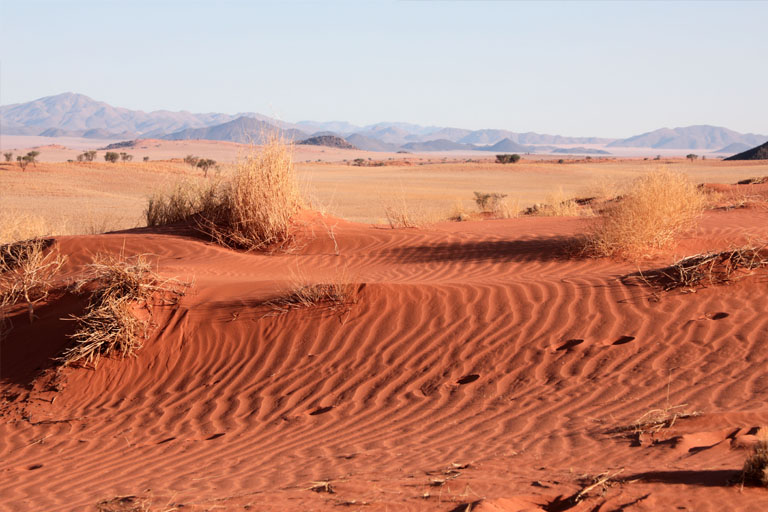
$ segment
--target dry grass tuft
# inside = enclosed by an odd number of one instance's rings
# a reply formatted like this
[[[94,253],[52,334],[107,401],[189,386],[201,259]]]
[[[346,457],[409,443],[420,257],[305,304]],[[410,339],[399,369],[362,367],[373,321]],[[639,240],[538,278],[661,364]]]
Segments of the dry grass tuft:
[[[756,443],[751,454],[746,460],[743,468],[742,479],[744,482],[748,482],[768,487],[768,438],[764,434]]]
[[[87,276],[76,283],[74,290],[78,292],[88,289],[91,295],[84,315],[71,317],[78,322],[77,331],[70,336],[76,345],[65,351],[61,359],[67,365],[76,363],[96,366],[101,356],[119,355],[123,357],[134,355],[149,334],[153,307],[159,303],[175,304],[184,293],[186,284],[174,279],[162,279],[153,270],[145,255],[128,258],[121,256],[99,255],[87,268]]]
[[[268,316],[287,313],[292,310],[311,308],[320,308],[335,313],[342,314],[347,313],[352,306],[358,302],[359,285],[352,282],[346,269],[341,271],[329,282],[317,283],[311,283],[304,277],[296,277],[289,291],[284,296],[264,302],[264,305],[273,311]]]
[[[423,223],[423,215],[417,215],[409,206],[406,200],[405,193],[401,186],[400,191],[391,196],[386,199],[380,198],[382,204],[387,222],[392,229],[405,228],[414,228]]]
[[[682,232],[693,227],[705,205],[705,197],[692,182],[684,175],[664,169],[660,169],[649,173],[635,180],[622,198],[604,209],[588,234],[585,249],[587,253],[599,256],[612,256],[639,257],[651,250],[664,248],[672,243]]]
[[[709,285],[726,284],[749,274],[754,270],[768,266],[768,247],[764,244],[759,246],[746,246],[724,251],[707,253],[690,256],[680,260],[669,267],[644,273],[639,272],[629,277],[639,278],[647,284],[665,291],[681,288],[692,289]]]
[[[203,215],[200,223],[201,229],[221,245],[248,250],[260,250],[274,245],[287,244],[290,240],[291,221],[301,208],[300,190],[292,159],[293,147],[276,134],[268,137],[261,149],[239,161],[229,182],[225,184],[218,204]]]
[[[4,311],[9,307],[23,301],[27,306],[30,324],[35,320],[34,309],[37,304],[47,299],[50,293],[56,286],[55,278],[67,259],[56,250],[48,250],[55,242],[51,239],[33,239],[8,244],[0,245],[0,318],[5,318]],[[5,320],[0,320],[0,324],[5,324]]]
[[[196,186],[189,182],[179,184],[169,192],[155,194],[149,199],[145,212],[146,225],[152,227],[173,224],[190,220],[197,215],[203,215],[213,211],[221,202],[222,185],[217,180]]]

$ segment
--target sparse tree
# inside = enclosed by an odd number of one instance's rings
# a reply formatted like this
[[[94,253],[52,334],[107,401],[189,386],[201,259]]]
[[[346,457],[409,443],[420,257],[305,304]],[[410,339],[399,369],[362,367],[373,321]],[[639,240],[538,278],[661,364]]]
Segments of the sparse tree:
[[[197,164],[199,160],[199,158],[193,155],[188,155],[184,158],[184,162],[188,164],[194,168]]]
[[[200,168],[204,171],[204,176],[207,177],[208,169],[216,164],[216,160],[202,158],[197,161],[197,162],[196,166]]]
[[[686,155],[686,158],[692,162],[698,159],[698,155],[694,154],[691,153],[691,154]]]
[[[116,163],[119,158],[119,154],[115,152],[106,152],[104,156],[106,162]]]
[[[22,170],[25,171],[28,164],[29,164],[29,160],[28,156],[17,156],[17,161]]]
[[[3,154],[5,159],[5,162],[12,162],[13,157],[13,153],[11,152],[7,152]]]
[[[24,158],[28,159],[28,163],[32,163],[35,167],[37,162],[36,157],[39,156],[40,152],[38,151],[31,151],[26,154]]]
[[[148,162],[149,161],[149,157],[148,156],[144,156],[143,159],[144,162]]]
[[[496,156],[497,162],[502,164],[511,163],[517,163],[521,158],[519,154],[501,154]]]
[[[365,162],[366,161],[362,158],[357,158],[353,160],[353,164],[357,166],[363,166],[363,165]]]
[[[132,160],[133,156],[124,152],[121,152],[120,155],[121,160],[124,162]]]
[[[93,150],[89,150],[89,151],[84,152],[84,157],[85,161],[92,162],[95,158],[97,154],[97,151]]]
[[[85,158],[85,155],[83,154],[78,154],[76,158],[77,162],[83,162]]]

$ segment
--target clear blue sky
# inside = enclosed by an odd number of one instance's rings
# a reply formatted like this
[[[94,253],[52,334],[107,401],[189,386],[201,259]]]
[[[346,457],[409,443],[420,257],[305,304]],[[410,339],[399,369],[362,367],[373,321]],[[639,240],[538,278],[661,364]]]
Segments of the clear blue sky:
[[[391,121],[470,128],[497,128],[558,134],[624,137],[661,127],[711,123],[743,132],[768,133],[768,2],[426,2],[388,2],[128,1],[68,1],[0,0],[0,104],[18,103],[67,91],[78,92],[117,106],[146,110],[157,109],[228,112],[256,111],[286,120],[345,120],[358,124]]]

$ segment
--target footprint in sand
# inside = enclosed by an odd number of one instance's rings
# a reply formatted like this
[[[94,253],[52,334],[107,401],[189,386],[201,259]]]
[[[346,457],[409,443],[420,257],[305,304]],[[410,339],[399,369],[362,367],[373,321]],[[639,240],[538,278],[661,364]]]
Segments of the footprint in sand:
[[[564,351],[562,350],[569,351],[574,347],[584,342],[584,340],[582,339],[569,339],[555,350],[560,351]]]
[[[477,374],[470,374],[460,378],[457,380],[457,384],[462,385],[470,383],[475,381],[479,379],[480,376]]]

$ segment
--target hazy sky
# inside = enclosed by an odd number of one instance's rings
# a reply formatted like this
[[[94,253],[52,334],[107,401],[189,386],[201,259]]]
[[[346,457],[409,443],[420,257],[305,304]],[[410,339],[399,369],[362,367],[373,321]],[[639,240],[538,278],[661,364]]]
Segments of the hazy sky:
[[[391,121],[469,128],[494,128],[571,135],[624,137],[662,127],[713,124],[744,132],[768,133],[768,2],[455,2],[388,2],[126,1],[64,1],[0,0],[0,104],[18,103],[71,90],[117,106],[145,110],[165,109],[231,113],[253,111],[287,120],[345,120],[358,124]]]

